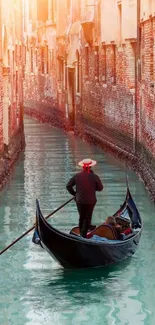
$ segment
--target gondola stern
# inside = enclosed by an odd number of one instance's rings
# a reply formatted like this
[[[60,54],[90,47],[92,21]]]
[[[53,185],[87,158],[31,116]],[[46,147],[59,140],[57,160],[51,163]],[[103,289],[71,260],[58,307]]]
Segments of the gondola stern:
[[[142,219],[136,205],[132,196],[130,192],[129,186],[127,189],[126,202],[129,213],[132,223],[132,227],[136,229],[137,228],[141,228],[142,226]]]

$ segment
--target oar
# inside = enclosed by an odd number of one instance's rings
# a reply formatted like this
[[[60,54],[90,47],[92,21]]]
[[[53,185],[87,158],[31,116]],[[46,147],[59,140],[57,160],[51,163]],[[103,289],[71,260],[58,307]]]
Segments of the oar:
[[[1,251],[0,250],[0,255],[2,254],[16,243],[31,231],[35,228],[35,225],[33,226],[20,236],[5,248]],[[58,211],[74,199],[74,197],[72,198],[56,209],[45,218],[46,219],[47,219]]]

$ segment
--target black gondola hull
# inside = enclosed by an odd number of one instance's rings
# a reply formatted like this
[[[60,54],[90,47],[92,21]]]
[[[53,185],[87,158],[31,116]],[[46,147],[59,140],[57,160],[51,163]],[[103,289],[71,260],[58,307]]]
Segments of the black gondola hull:
[[[81,268],[96,267],[103,266],[118,262],[134,254],[137,248],[141,234],[141,231],[134,236],[127,240],[114,243],[102,243],[94,242],[91,240],[85,239],[72,235],[65,234],[58,231],[45,222],[47,221],[40,219],[39,222],[39,234],[43,247],[47,250],[49,254],[53,257],[65,268]]]
[[[125,217],[126,214],[128,214],[133,225],[133,233],[125,238],[125,240],[104,240],[95,241],[95,239],[86,239],[82,237],[77,235],[69,234],[62,232],[55,228],[50,225],[43,216],[40,209],[39,203],[37,200],[36,221],[37,227],[37,231],[39,236],[41,245],[46,249],[49,254],[53,257],[65,268],[84,268],[104,266],[119,262],[124,259],[133,255],[135,252],[139,243],[143,227],[141,218],[134,202],[130,193],[129,189],[127,189],[126,199],[120,209],[115,213],[114,217],[120,216]]]

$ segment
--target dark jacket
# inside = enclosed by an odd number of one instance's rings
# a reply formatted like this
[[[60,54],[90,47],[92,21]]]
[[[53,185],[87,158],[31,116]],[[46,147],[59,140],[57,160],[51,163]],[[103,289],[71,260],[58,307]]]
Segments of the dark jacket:
[[[74,175],[69,181],[66,186],[67,189],[71,195],[75,196],[76,200],[76,203],[87,204],[95,204],[97,200],[96,197],[96,191],[102,191],[103,187],[103,185],[98,175],[96,175],[91,169],[89,174],[87,172],[82,170],[82,171]],[[72,188],[75,186],[76,186],[76,191]]]

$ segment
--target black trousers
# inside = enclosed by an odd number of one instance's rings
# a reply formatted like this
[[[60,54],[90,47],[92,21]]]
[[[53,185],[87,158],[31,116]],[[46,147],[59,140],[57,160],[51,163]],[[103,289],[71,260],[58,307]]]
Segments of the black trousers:
[[[83,204],[77,203],[77,207],[79,214],[79,223],[80,235],[85,238],[88,231],[89,227],[91,223],[92,215],[95,205],[96,204]]]

